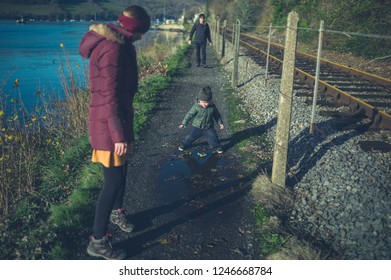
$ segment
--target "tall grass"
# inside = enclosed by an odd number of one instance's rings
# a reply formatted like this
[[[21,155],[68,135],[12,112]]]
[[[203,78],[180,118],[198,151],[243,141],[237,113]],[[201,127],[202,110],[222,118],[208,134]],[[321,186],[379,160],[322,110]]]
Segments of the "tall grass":
[[[0,216],[8,215],[15,202],[19,200],[25,193],[33,191],[40,159],[39,154],[45,154],[45,135],[47,135],[44,128],[38,124],[42,119],[38,113],[38,109],[31,113],[27,112],[23,103],[19,87],[19,80],[14,80],[13,93],[6,93],[1,87],[0,92]]]
[[[76,84],[75,70],[69,61],[69,56],[62,43],[63,52],[60,56],[61,60],[59,78],[66,96],[46,95],[37,89],[35,107],[28,111],[24,105],[19,86],[24,80],[14,80],[13,92],[7,94],[1,86],[0,93],[0,179],[1,183],[0,190],[0,218],[8,215],[15,204],[27,194],[34,193],[41,179],[42,167],[64,151],[69,143],[85,134],[87,129],[88,94],[87,90],[79,88]]]

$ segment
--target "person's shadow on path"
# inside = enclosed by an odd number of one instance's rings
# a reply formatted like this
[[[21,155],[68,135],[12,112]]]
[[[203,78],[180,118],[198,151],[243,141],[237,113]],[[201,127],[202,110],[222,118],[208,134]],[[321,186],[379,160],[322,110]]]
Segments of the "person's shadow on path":
[[[116,246],[127,251],[129,258],[133,257],[150,248],[161,245],[158,239],[163,235],[170,232],[175,227],[188,222],[202,216],[219,208],[235,201],[245,196],[250,191],[251,187],[250,182],[257,171],[253,174],[224,183],[214,187],[213,190],[207,190],[193,195],[186,199],[181,199],[168,204],[163,205],[134,214],[129,216],[129,220],[136,225],[136,232],[152,226],[152,220],[161,215],[169,213],[187,204],[196,198],[211,195],[212,191],[214,193],[236,188],[236,190],[229,192],[229,194],[217,199],[201,208],[197,209],[150,230],[117,243]]]

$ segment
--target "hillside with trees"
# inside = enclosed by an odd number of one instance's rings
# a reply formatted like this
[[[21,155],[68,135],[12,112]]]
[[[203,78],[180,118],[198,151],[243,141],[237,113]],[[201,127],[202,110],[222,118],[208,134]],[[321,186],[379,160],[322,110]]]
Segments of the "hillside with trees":
[[[207,13],[209,22],[218,16],[222,20],[227,20],[230,27],[235,19],[240,19],[243,32],[262,32],[271,23],[275,26],[285,26],[288,13],[295,10],[300,16],[299,27],[299,37],[302,42],[312,43],[317,40],[317,33],[313,31],[303,31],[319,29],[320,20],[324,21],[325,29],[338,32],[330,32],[325,38],[326,48],[339,52],[348,52],[353,54],[370,58],[382,56],[387,58],[391,56],[390,52],[391,46],[391,6],[389,0],[346,0],[342,1],[338,0],[0,0],[0,18],[6,19],[31,18],[42,20],[61,20],[65,19],[84,20],[115,20],[120,12],[127,6],[134,4],[142,5],[147,9],[153,19],[177,19],[185,13],[185,18],[190,19],[197,13],[202,11]],[[358,34],[362,34],[370,36],[355,36]]]
[[[204,8],[205,0],[0,0],[0,18],[5,19],[17,19],[23,16],[26,20],[32,18],[39,20],[61,20],[65,19],[84,20],[112,20],[117,18],[119,13],[126,7],[130,5],[135,4],[145,7],[153,19],[159,18],[160,19],[166,18],[175,19],[179,17],[185,12],[187,18],[192,18],[195,13],[199,13]]]
[[[231,25],[234,19],[240,19],[243,31],[250,32],[262,30],[271,23],[275,26],[286,26],[287,15],[291,11],[296,11],[300,16],[299,27],[303,29],[319,29],[320,20],[324,21],[325,29],[339,31],[346,34],[329,36],[326,38],[328,47],[338,51],[352,52],[357,55],[372,57],[373,56],[390,56],[391,42],[390,38],[391,34],[391,4],[389,0],[362,0],[358,1],[354,0],[243,0],[207,0],[207,9],[214,18],[218,14],[222,20],[226,19]],[[299,32],[300,39],[309,41],[318,39],[316,32]],[[371,37],[349,35],[350,32],[363,34],[376,35]]]

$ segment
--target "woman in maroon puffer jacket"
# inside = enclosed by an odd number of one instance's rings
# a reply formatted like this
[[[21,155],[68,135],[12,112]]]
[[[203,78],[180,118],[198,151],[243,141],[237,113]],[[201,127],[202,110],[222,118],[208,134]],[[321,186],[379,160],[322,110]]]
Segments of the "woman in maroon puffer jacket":
[[[127,165],[127,159],[132,149],[132,143],[134,139],[133,126],[133,99],[138,87],[138,76],[136,54],[135,49],[132,43],[139,39],[150,28],[150,17],[143,8],[134,5],[125,9],[119,19],[120,26],[112,24],[92,24],[89,31],[85,34],[79,46],[79,52],[82,57],[90,59],[89,67],[91,98],[90,96],[89,124],[90,142],[93,150],[92,155],[92,161],[103,164],[104,184],[97,202],[95,213],[94,227],[87,250],[88,255],[101,257],[108,259],[122,259],[126,257],[125,251],[112,249],[107,232],[108,220],[117,225],[123,230],[130,233],[134,226],[127,221],[125,211],[122,206],[126,181]]]

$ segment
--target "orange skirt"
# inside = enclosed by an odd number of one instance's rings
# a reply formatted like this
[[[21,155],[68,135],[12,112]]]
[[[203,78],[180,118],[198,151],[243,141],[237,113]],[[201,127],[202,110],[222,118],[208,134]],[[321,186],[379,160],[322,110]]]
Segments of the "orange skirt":
[[[113,152],[101,150],[95,150],[95,148],[92,152],[92,162],[95,162],[100,163],[104,166],[108,168],[109,167],[116,167],[125,165],[127,160],[129,157],[129,153],[128,153],[124,155],[120,156]]]

